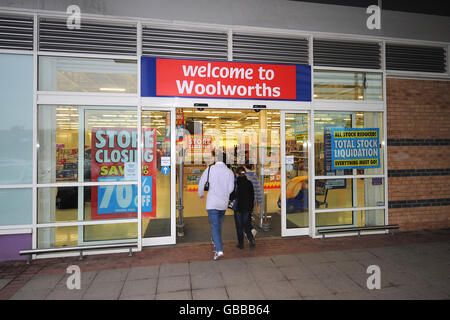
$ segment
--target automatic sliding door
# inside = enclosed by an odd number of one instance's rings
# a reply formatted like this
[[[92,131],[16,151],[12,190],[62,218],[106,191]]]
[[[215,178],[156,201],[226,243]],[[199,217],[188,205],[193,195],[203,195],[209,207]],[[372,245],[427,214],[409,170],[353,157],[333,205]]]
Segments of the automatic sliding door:
[[[172,139],[172,120],[174,111],[165,111],[143,110],[141,114],[142,138],[142,175],[141,179],[142,183],[142,231],[143,245],[171,244],[175,244],[175,205],[173,193],[174,191],[173,187],[175,183],[175,171],[172,161],[174,142]]]
[[[309,149],[308,145],[309,129],[309,118],[308,113],[282,112],[282,143],[282,153],[284,153],[282,168],[282,194],[281,198],[282,220],[282,236],[304,235],[309,234],[310,213],[309,194],[309,176],[308,171]]]

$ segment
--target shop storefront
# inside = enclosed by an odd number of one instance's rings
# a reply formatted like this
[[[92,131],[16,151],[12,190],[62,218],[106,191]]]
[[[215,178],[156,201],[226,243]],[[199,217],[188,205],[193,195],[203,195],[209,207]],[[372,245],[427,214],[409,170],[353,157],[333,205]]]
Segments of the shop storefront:
[[[205,222],[207,214],[197,192],[198,178],[213,160],[212,151],[226,153],[229,167],[246,166],[258,185],[257,203],[253,222],[262,235],[273,230],[278,237],[299,236],[320,237],[317,230],[348,226],[380,226],[389,224],[387,140],[385,40],[349,37],[337,40],[303,33],[263,30],[246,33],[232,28],[186,26],[182,28],[144,20],[124,21],[120,24],[88,17],[80,31],[66,30],[62,19],[54,16],[3,13],[0,22],[6,26],[23,24],[23,44],[0,50],[3,106],[2,152],[0,201],[5,211],[1,216],[0,238],[14,257],[20,249],[68,247],[137,242],[137,250],[153,245],[174,245],[195,236],[197,221]],[[356,233],[339,233],[334,236],[354,235]]]

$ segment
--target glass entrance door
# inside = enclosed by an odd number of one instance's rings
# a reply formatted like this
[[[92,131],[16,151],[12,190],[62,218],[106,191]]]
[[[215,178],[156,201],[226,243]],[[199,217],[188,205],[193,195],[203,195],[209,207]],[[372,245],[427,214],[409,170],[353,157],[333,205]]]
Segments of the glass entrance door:
[[[309,234],[310,215],[309,168],[309,114],[296,112],[284,111],[281,114],[282,159],[281,168],[282,177],[281,186],[282,190],[280,199],[282,228],[282,236],[286,236],[305,235]]]
[[[175,162],[174,157],[175,143],[173,135],[174,129],[173,119],[175,118],[174,114],[174,110],[144,110],[141,113],[142,140],[141,149],[141,212],[141,222],[142,244],[144,246],[152,245],[175,244]]]

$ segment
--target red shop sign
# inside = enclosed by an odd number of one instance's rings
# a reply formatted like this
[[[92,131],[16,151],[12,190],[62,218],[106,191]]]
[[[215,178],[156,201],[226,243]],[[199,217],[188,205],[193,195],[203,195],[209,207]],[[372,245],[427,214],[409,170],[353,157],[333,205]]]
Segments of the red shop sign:
[[[189,97],[220,98],[293,100],[310,101],[310,67],[305,65],[289,65],[228,62],[172,59],[164,59],[148,57],[142,57],[142,96],[155,97]]]

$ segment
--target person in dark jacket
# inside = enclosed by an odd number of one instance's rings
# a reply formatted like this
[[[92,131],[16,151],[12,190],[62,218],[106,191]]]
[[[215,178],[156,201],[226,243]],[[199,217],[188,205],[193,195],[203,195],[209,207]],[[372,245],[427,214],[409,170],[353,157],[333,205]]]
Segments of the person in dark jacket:
[[[250,243],[250,247],[252,250],[255,246],[255,242],[254,237],[251,231],[252,227],[250,223],[249,217],[252,213],[254,204],[254,190],[252,182],[248,180],[245,174],[245,170],[243,167],[239,167],[236,171],[237,178],[234,191],[230,194],[230,201],[238,201],[233,208],[238,242],[237,248],[244,249],[244,231]]]

